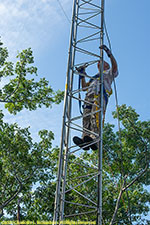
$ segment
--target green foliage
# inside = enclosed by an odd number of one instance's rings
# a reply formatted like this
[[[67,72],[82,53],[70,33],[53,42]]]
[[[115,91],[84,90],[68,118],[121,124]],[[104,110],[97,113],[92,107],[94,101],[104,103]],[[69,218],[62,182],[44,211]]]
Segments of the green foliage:
[[[119,109],[119,116],[122,123],[121,134],[121,144],[120,141],[120,136],[119,132],[115,132],[113,125],[105,124],[103,136],[103,210],[103,222],[105,225],[109,225],[114,213],[120,191],[123,190],[116,215],[113,224],[122,225],[131,224],[130,220],[131,218],[132,223],[139,224],[147,224],[146,220],[143,219],[143,215],[149,215],[150,210],[149,206],[150,202],[150,195],[146,188],[150,183],[150,171],[149,167],[150,157],[150,121],[141,122],[138,118],[139,116],[132,107],[127,107],[126,105],[122,105]],[[69,160],[68,173],[70,178],[66,185],[72,187],[73,187],[83,182],[91,177],[94,172],[96,172],[95,167],[97,164],[97,152],[91,152],[93,153],[84,152],[81,157],[89,162],[90,162],[90,168],[88,163],[78,158],[73,158]],[[75,189],[84,195],[94,202],[97,202],[97,180],[95,178],[80,186]],[[88,200],[83,198],[78,194],[72,191],[68,191],[66,197],[67,201],[71,201],[85,205],[95,206],[91,203]],[[91,211],[93,209],[75,205],[68,203],[65,209],[66,214],[85,212]],[[75,219],[86,220],[96,220],[96,213],[94,214],[83,214],[83,216],[74,217]],[[117,115],[115,111],[113,114],[116,119]],[[123,184],[125,179],[125,184]],[[78,177],[82,176],[82,178]]]
[[[54,92],[49,83],[45,78],[41,78],[38,82],[37,80],[37,69],[34,65],[34,59],[33,54],[31,48],[24,50],[20,53],[18,53],[17,57],[18,61],[15,64],[11,62],[7,62],[8,52],[6,48],[0,47],[0,54],[1,58],[0,63],[0,79],[2,79],[12,77],[7,84],[4,85],[0,91],[0,102],[5,102],[5,108],[7,108],[10,113],[15,114],[25,108],[30,110],[34,110],[38,107],[42,107],[43,105],[47,107],[51,107],[53,103],[59,104],[63,99],[64,92],[59,90]],[[1,45],[2,47],[2,42]]]
[[[121,225],[130,224],[130,216],[132,223],[138,224],[145,224],[150,222],[142,219],[142,215],[148,215],[149,211],[150,195],[146,188],[150,183],[149,157],[150,127],[150,121],[139,122],[136,112],[130,107],[124,105],[119,108],[120,119],[124,124],[121,130],[121,136],[122,146],[120,146],[119,133],[114,131],[114,126],[106,123],[104,128],[103,175],[103,223],[109,225],[114,213],[119,194],[123,184],[122,175],[124,174],[126,178],[126,182],[123,187],[129,186],[126,191],[123,191],[115,219],[114,224]],[[28,128],[24,129],[19,128],[16,124],[12,125],[3,122],[3,116],[1,112],[0,116],[1,126],[0,145],[3,146],[0,157],[2,172],[0,177],[0,181],[2,205],[20,186],[19,179],[21,182],[21,220],[50,220],[53,216],[55,188],[56,188],[57,163],[59,151],[58,148],[52,149],[52,141],[54,137],[53,133],[46,130],[40,131],[39,135],[42,140],[38,143],[33,143],[31,136],[29,132]],[[90,203],[88,198],[95,202],[97,198],[97,177],[92,179],[80,186],[77,185],[93,176],[97,172],[96,168],[98,160],[96,151],[90,152],[84,151],[80,159],[73,156],[69,158],[67,175],[67,189],[76,186],[77,191],[87,196],[88,200],[72,191],[67,191],[66,196],[67,205],[65,209],[66,214],[77,213],[82,211],[83,213],[92,210],[79,205],[75,205],[68,203],[73,200],[75,203],[95,206]],[[16,219],[17,205],[18,195],[4,208],[12,219]],[[85,214],[76,218],[82,220],[96,220],[96,213],[91,214]],[[142,176],[138,175],[147,167]],[[90,167],[88,163],[90,161]]]
[[[38,205],[38,201],[41,201],[41,194],[44,188],[48,190],[51,195],[54,190],[52,183],[47,187],[49,181],[54,180],[53,170],[54,164],[51,160],[51,153],[50,148],[52,148],[52,141],[54,137],[53,133],[45,130],[38,132],[42,141],[33,143],[30,132],[29,132],[28,128],[22,129],[16,124],[12,125],[5,123],[1,120],[0,127],[0,144],[1,148],[0,157],[0,166],[1,170],[0,179],[0,208],[2,209],[6,207],[7,212],[15,217],[17,204],[17,200],[19,197],[15,195],[18,190],[20,190],[18,194],[23,195],[22,199],[24,203],[24,208],[28,205],[29,211],[26,207],[26,212],[31,213],[29,205],[33,202],[33,207],[34,205],[38,214],[39,212],[37,207]],[[46,199],[48,197],[44,192],[42,197]],[[12,198],[12,201],[7,206],[7,202]],[[0,113],[1,118],[4,116]],[[35,191],[32,189],[36,189]]]
[[[4,211],[16,220],[18,200],[21,205],[23,201],[22,213],[23,219],[25,214],[27,218],[32,219],[36,218],[37,219],[40,212],[39,202],[41,201],[41,194],[42,192],[45,199],[41,202],[43,203],[48,196],[54,192],[55,182],[53,185],[51,182],[54,178],[54,164],[51,160],[52,150],[50,151],[52,147],[52,140],[54,139],[54,135],[51,131],[43,130],[39,132],[40,139],[39,143],[33,141],[28,127],[23,129],[16,124],[8,124],[3,121],[4,114],[0,110],[0,171],[1,169],[0,178],[0,217],[3,216]],[[41,78],[38,82],[37,75],[37,69],[34,65],[34,57],[31,48],[24,50],[17,55],[17,62],[15,63],[6,61],[9,55],[7,48],[4,48],[2,42],[0,42],[0,80],[3,85],[0,90],[0,102],[5,104],[5,107],[10,113],[15,114],[25,108],[29,110],[34,110],[38,107],[46,106],[47,107],[52,107],[52,103],[59,104],[63,99],[64,92],[59,90],[55,92],[49,84],[49,82],[45,78]],[[51,215],[52,206],[44,213],[50,213]]]
[[[50,220],[53,216],[54,202],[59,150],[58,148],[52,148],[52,142],[54,138],[54,134],[50,131],[45,130],[39,131],[40,142],[33,142],[31,135],[28,128],[21,129],[17,124],[8,124],[3,121],[4,114],[0,110],[0,215],[1,217],[5,209],[7,215],[12,219],[16,220],[18,201],[20,201],[21,211],[21,220]],[[150,224],[150,221],[141,218],[149,213],[150,195],[146,188],[150,183],[150,171],[149,167],[150,157],[150,121],[140,121],[139,116],[132,107],[123,105],[119,107],[119,118],[122,124],[121,129],[121,135],[114,131],[114,126],[109,124],[105,124],[103,135],[103,224],[109,225],[115,211],[116,205],[120,191],[123,190],[113,225],[131,225],[130,218],[133,224]],[[2,47],[2,43],[0,43],[0,79],[10,79],[3,87],[0,91],[0,101],[3,102],[10,113],[15,114],[25,108],[31,110],[44,106],[51,107],[53,103],[59,104],[63,97],[63,93],[59,90],[55,93],[48,83],[44,77],[37,81],[37,68],[33,66],[34,60],[31,49],[27,49],[18,54],[16,64],[7,61],[8,53],[7,49]],[[87,205],[92,205],[94,210],[95,205],[90,204],[89,199],[95,202],[97,198],[97,177],[90,179],[97,171],[96,167],[98,162],[96,151],[90,152],[85,152],[81,155],[82,159],[70,156],[67,169],[67,189],[76,186],[76,190],[87,196],[88,200],[72,191],[68,191],[66,194],[67,207],[65,207],[66,214],[91,211],[91,208],[87,209],[83,206],[70,204],[70,201],[80,204]],[[96,220],[96,213],[91,214],[84,214],[76,219],[85,220]],[[79,183],[83,182],[88,179],[90,180],[79,187]],[[117,118],[117,113],[113,112],[114,118]],[[3,216],[0,220],[9,219]]]

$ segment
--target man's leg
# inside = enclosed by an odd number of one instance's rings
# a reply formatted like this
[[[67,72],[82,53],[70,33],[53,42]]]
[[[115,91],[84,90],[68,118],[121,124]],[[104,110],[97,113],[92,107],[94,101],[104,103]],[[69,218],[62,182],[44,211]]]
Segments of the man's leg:
[[[83,129],[82,138],[78,137],[77,136],[73,137],[73,142],[78,146],[82,148],[84,149],[82,150],[89,150],[89,147],[83,147],[89,144],[84,140],[84,137],[86,137],[86,135],[89,135],[90,127],[91,127],[90,122],[90,116],[92,115],[88,115],[91,113],[91,108],[89,107],[84,107],[83,112],[83,121],[82,119]]]
[[[99,107],[98,107],[94,105],[92,108],[92,112],[95,114],[92,114],[91,119],[91,129],[94,133],[99,134],[99,113],[101,113],[101,111],[97,112],[95,111],[98,111]],[[105,98],[103,102],[104,103],[103,106],[103,128],[104,126],[105,116],[106,110],[106,106],[107,106],[105,102]],[[98,136],[94,135],[89,135],[93,138],[95,138]],[[94,113],[95,112],[97,113]]]
[[[93,113],[91,117],[91,131],[97,134],[99,133],[99,113],[95,111],[98,111],[99,108],[94,105],[93,105],[92,109],[92,113]],[[91,134],[90,137],[94,139],[98,136],[97,135]]]
[[[83,113],[83,121],[82,119],[83,127],[83,131],[82,138],[83,138],[88,135],[89,135],[89,132],[87,132],[91,130],[91,115],[89,115],[91,112],[91,108],[90,107],[88,108],[84,108]]]

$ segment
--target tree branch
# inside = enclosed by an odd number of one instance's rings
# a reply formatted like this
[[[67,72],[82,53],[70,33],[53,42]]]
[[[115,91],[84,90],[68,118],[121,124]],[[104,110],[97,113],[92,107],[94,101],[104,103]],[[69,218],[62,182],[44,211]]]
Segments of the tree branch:
[[[121,198],[124,191],[125,179],[121,189],[117,200],[115,209],[112,219],[110,223],[110,225],[113,225],[114,222],[118,211]]]
[[[19,190],[17,192],[18,187],[16,190],[16,192],[3,203],[2,204],[0,207],[0,209],[2,209],[8,205],[20,192],[22,189],[22,184],[21,182]]]
[[[141,176],[145,173],[149,166],[149,164],[147,164],[144,170],[143,170],[138,174],[140,175],[136,175],[138,176],[134,179],[133,178],[133,182],[132,180],[126,187],[124,187],[123,191],[127,190],[130,186],[134,184]]]
[[[22,189],[22,185],[23,186],[21,181],[16,174],[17,174],[15,169],[11,158],[11,157],[9,152],[9,159],[12,166],[15,174],[14,175],[15,178],[19,184],[20,187],[18,191],[17,189],[19,188],[16,189],[15,193],[10,196],[12,197],[10,197],[3,203],[2,204],[0,207],[0,209],[4,209],[3,208],[7,206],[5,205],[7,205],[19,194]]]
[[[18,90],[20,82],[20,79],[19,79],[16,89],[3,100],[5,101],[9,98]]]
[[[124,182],[120,191],[116,204],[115,210],[111,221],[109,225],[113,225],[118,211],[120,202],[123,192],[124,192],[138,180],[147,170],[149,166],[149,164],[147,164],[144,170],[142,170],[136,178],[132,180],[129,184],[125,186],[126,180],[126,178],[124,178]]]
[[[3,210],[2,208],[0,215],[0,218],[4,215]]]

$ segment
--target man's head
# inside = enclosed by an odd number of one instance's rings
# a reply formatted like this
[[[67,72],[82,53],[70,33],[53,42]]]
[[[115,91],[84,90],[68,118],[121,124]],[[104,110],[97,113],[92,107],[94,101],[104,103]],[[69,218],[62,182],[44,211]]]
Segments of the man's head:
[[[103,69],[106,70],[110,69],[110,66],[105,60],[103,64]],[[99,70],[100,70],[100,60],[97,65]]]

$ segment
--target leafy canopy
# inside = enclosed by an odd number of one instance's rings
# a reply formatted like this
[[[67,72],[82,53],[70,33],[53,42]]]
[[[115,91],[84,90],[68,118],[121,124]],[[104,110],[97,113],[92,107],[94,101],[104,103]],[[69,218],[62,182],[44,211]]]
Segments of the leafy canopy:
[[[7,108],[10,113],[15,114],[25,108],[30,110],[34,110],[38,107],[42,107],[42,105],[49,107],[54,103],[59,104],[63,99],[63,92],[59,90],[54,92],[49,83],[45,78],[41,78],[37,82],[37,69],[34,65],[34,59],[33,54],[31,48],[26,49],[19,53],[16,57],[18,61],[14,64],[15,63],[7,61],[8,56],[8,52],[7,48],[4,48],[0,42],[0,80],[4,79],[8,81],[0,90],[0,102],[5,103],[5,108]]]
[[[22,201],[20,196],[23,196],[24,208],[27,204],[30,209],[31,199],[31,194],[35,195],[34,189],[39,189],[42,182],[46,185],[49,180],[53,179],[53,173],[51,168],[53,164],[50,160],[52,141],[54,138],[54,134],[50,131],[45,130],[39,131],[39,136],[41,140],[39,143],[33,141],[33,140],[28,127],[23,129],[16,124],[8,124],[3,121],[4,115],[2,111],[0,111],[0,171],[1,169],[0,178],[0,217],[2,217],[5,209],[7,215],[13,215],[16,220],[17,209],[18,201]],[[45,106],[50,108],[54,103],[59,104],[63,98],[64,92],[59,90],[55,92],[49,84],[49,83],[45,78],[41,78],[38,82],[37,75],[37,69],[34,65],[34,59],[31,47],[17,54],[17,62],[15,63],[7,61],[9,55],[7,48],[3,47],[3,43],[0,41],[0,80],[1,84],[0,89],[0,103],[4,104],[6,109],[12,114],[16,114],[25,108],[29,110],[35,110],[39,107]]]
[[[104,130],[103,153],[103,222],[107,225],[115,224],[120,225],[128,225],[132,223],[137,224],[150,224],[149,220],[142,217],[149,214],[150,195],[146,188],[150,183],[149,155],[150,147],[150,121],[140,121],[139,116],[133,108],[122,105],[119,109],[120,120],[122,121],[121,136],[122,146],[120,146],[119,133],[114,130],[114,126],[110,124],[105,124]],[[54,197],[56,185],[56,181],[58,153],[59,149],[57,148],[52,149],[51,143],[53,136],[51,132],[45,131],[40,132],[41,138],[41,143],[34,143],[30,140],[30,136],[26,129],[21,131],[19,140],[23,140],[22,135],[26,135],[25,140],[18,143],[19,150],[15,149],[12,152],[9,148],[5,157],[7,157],[3,173],[3,184],[8,179],[13,179],[13,189],[18,183],[14,175],[12,177],[13,167],[9,157],[13,158],[17,174],[20,178],[22,182],[21,215],[22,220],[49,220],[53,218],[54,201]],[[73,187],[86,180],[96,172],[94,166],[97,166],[97,151],[90,152],[86,151],[82,155],[83,160],[71,155],[68,163],[67,180],[67,187],[71,186]],[[66,214],[85,212],[92,210],[79,205],[70,204],[69,201],[84,205],[93,205],[87,199],[83,198],[74,191],[66,192],[66,200],[68,203],[65,208]],[[75,189],[86,196],[94,202],[97,197],[97,179],[92,179]],[[17,197],[5,208],[14,220],[16,217]],[[96,220],[96,214],[86,214],[75,219],[86,220]],[[14,134],[9,137],[9,142],[14,143],[12,142]],[[26,142],[24,149],[21,145]],[[113,117],[117,117],[116,112]],[[4,186],[2,192],[4,196]],[[116,207],[119,200],[117,211]],[[87,162],[90,161],[90,167]],[[122,197],[119,198],[120,192]],[[6,134],[8,137],[8,130]],[[17,131],[15,134],[18,135]]]
[[[119,118],[122,123],[121,134],[121,146],[120,143],[120,134],[114,130],[114,126],[110,124],[105,124],[103,136],[103,221],[105,225],[118,224],[116,225],[141,224],[150,224],[150,220],[144,220],[142,215],[147,215],[150,211],[149,207],[150,201],[150,195],[146,188],[150,183],[150,171],[149,167],[150,159],[150,121],[140,121],[139,116],[132,107],[122,105],[119,109]],[[0,167],[1,171],[0,176],[0,212],[3,220],[8,218],[3,216],[4,208],[11,218],[16,220],[17,214],[17,209],[19,202],[21,207],[21,220],[47,220],[52,219],[54,204],[54,197],[56,182],[58,152],[58,148],[52,148],[52,141],[55,135],[50,131],[44,130],[39,132],[40,140],[38,143],[33,141],[28,128],[21,129],[17,124],[8,124],[3,121],[3,114],[0,110]],[[58,104],[63,99],[63,92],[60,91],[54,92],[43,77],[37,83],[36,79],[37,73],[37,68],[33,66],[34,61],[31,49],[24,50],[16,56],[18,60],[15,64],[6,61],[8,54],[7,49],[2,47],[2,42],[0,45],[0,79],[6,79],[11,77],[8,83],[4,85],[0,91],[0,102],[4,103],[10,113],[15,114],[25,108],[31,110],[44,106],[51,107],[52,103]],[[69,161],[68,168],[68,182],[69,186],[76,186],[87,178],[87,174],[93,174],[95,171],[94,167],[88,165],[87,161],[96,166],[97,164],[97,152],[83,152],[82,159],[72,156]],[[97,180],[92,178],[89,182],[77,187],[77,190],[93,201],[97,198]],[[67,202],[72,201],[85,205],[92,203],[73,192],[67,192],[66,197]],[[68,207],[64,208],[67,214],[88,211],[84,207],[78,206],[68,203]],[[87,214],[77,219],[84,220],[96,220],[95,214]],[[113,112],[114,118],[118,118],[116,112]]]

